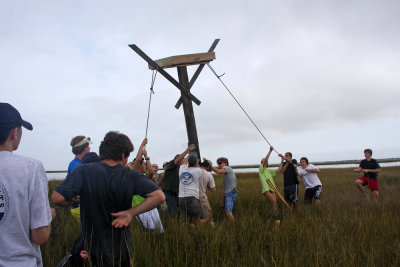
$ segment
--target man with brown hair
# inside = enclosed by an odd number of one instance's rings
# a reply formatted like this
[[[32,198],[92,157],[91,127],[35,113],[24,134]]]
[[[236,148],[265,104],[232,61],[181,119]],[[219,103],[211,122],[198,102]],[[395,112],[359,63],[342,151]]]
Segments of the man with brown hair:
[[[92,144],[90,137],[86,137],[81,135],[80,136],[76,136],[71,140],[70,144],[72,147],[72,152],[75,156],[75,158],[69,163],[68,170],[68,174],[72,172],[77,166],[81,164],[82,157],[87,153],[90,152],[90,144]]]
[[[220,206],[224,208],[226,215],[227,219],[233,222],[234,221],[233,210],[234,202],[237,197],[238,193],[237,188],[237,183],[235,174],[233,170],[229,165],[228,159],[224,157],[221,157],[217,159],[218,168],[212,166],[212,170],[218,174],[223,174],[223,180],[224,192],[223,197],[220,202]]]
[[[353,170],[358,173],[363,171],[364,175],[356,180],[355,183],[357,187],[363,194],[365,198],[369,198],[367,194],[362,187],[367,185],[376,198],[377,200],[379,197],[379,191],[378,174],[380,171],[380,166],[376,159],[372,159],[372,150],[367,148],[364,152],[365,159],[361,161],[359,167]]]
[[[132,253],[129,224],[136,215],[155,208],[165,200],[164,194],[150,179],[138,172],[125,167],[130,154],[133,150],[133,145],[127,135],[112,131],[107,133],[99,148],[101,162],[80,165],[60,184],[54,189],[51,199],[54,204],[65,206],[75,201],[77,196],[80,196],[81,210],[81,216],[80,237],[71,250],[72,257],[70,258],[76,265],[82,264],[87,255],[80,253],[84,250],[89,253],[92,266],[133,266],[131,260],[135,257]],[[145,200],[136,206],[131,208],[133,195],[141,195]]]

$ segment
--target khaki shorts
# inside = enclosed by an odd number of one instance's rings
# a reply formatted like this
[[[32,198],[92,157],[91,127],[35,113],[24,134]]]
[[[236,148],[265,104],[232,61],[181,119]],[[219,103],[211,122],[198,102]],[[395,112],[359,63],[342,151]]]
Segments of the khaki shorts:
[[[204,210],[210,221],[212,221],[212,212],[208,199],[203,197],[200,197],[199,199],[201,204],[202,204]]]

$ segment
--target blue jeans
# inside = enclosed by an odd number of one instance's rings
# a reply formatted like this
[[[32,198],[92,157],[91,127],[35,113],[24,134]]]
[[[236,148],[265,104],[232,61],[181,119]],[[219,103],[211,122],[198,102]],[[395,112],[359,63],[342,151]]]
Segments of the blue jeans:
[[[233,192],[227,193],[225,195],[225,202],[224,209],[225,207],[225,212],[229,212],[232,213],[235,199],[236,199],[238,195],[237,191]]]
[[[176,216],[178,203],[178,195],[170,191],[163,191],[165,195],[166,199],[167,206],[168,208],[168,212],[170,216]]]

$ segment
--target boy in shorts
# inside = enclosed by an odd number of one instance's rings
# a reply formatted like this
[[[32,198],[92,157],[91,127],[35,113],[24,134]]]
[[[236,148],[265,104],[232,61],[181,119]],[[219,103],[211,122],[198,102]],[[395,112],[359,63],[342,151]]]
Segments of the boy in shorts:
[[[296,168],[297,175],[303,178],[305,189],[305,193],[304,200],[305,204],[312,204],[313,199],[316,204],[320,204],[320,201],[322,189],[322,185],[317,175],[321,171],[317,167],[310,163],[306,157],[302,157],[300,160],[300,167]]]
[[[190,156],[185,159],[179,169],[179,190],[178,199],[179,197],[178,205],[180,210],[181,218],[189,220],[191,226],[194,226],[194,224],[199,218],[201,223],[207,222],[207,217],[201,204],[199,200],[199,179],[203,171],[199,168],[198,159],[196,152],[192,152]]]
[[[206,192],[208,188],[211,192],[216,192],[216,188],[214,179],[210,172],[211,172],[211,165],[212,165],[210,161],[205,160],[200,164],[200,168],[202,169],[202,174],[199,179],[199,199],[207,216],[211,226],[214,227],[214,225],[211,206],[210,206]]]
[[[380,171],[380,166],[376,159],[372,159],[372,149],[365,149],[364,152],[365,159],[361,161],[359,167],[353,170],[358,173],[364,170],[364,175],[356,180],[355,183],[358,189],[361,191],[365,198],[369,198],[363,187],[364,186],[368,185],[368,187],[376,198],[379,199],[379,191],[378,174]]]
[[[284,186],[284,197],[287,202],[290,206],[294,208],[294,209],[297,214],[298,187],[299,181],[298,181],[296,172],[296,168],[297,160],[292,158],[292,152],[287,152],[283,155],[279,154],[279,157],[281,157],[281,162],[279,166],[277,171],[283,174]]]
[[[278,212],[278,211],[276,198],[274,190],[269,185],[267,182],[268,179],[273,185],[275,185],[273,177],[276,176],[276,171],[271,169],[268,169],[269,163],[268,165],[268,160],[273,150],[273,147],[270,147],[269,151],[265,158],[261,159],[261,164],[259,168],[259,175],[262,188],[262,193],[268,201],[272,204],[273,211],[273,215],[275,218]]]
[[[224,192],[223,197],[220,202],[220,206],[224,208],[226,216],[229,221],[234,222],[233,210],[234,202],[238,195],[237,186],[237,182],[235,174],[232,169],[229,165],[228,158],[221,157],[217,159],[218,168],[212,166],[212,170],[218,174],[223,174],[223,180]]]

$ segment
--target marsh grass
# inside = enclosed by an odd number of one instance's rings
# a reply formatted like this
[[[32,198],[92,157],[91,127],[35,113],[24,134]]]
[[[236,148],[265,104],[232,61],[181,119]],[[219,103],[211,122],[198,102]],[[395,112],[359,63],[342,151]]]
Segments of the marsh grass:
[[[160,211],[165,230],[163,235],[143,231],[135,220],[131,225],[133,254],[132,259],[136,266],[400,266],[400,205],[399,200],[400,178],[400,167],[384,167],[380,175],[380,188],[381,198],[379,202],[374,201],[371,194],[369,200],[365,200],[354,184],[355,179],[360,175],[352,173],[352,169],[322,169],[319,175],[323,185],[321,207],[303,205],[304,185],[300,184],[298,215],[291,212],[279,201],[280,215],[282,219],[280,227],[276,226],[274,221],[269,219],[271,211],[270,206],[261,194],[258,173],[237,173],[239,196],[235,203],[234,212],[236,221],[234,225],[226,222],[224,212],[217,206],[222,193],[222,177],[216,176],[217,193],[209,194],[210,203],[214,213],[215,229],[203,224],[194,230],[174,219],[169,219],[167,215]],[[46,266],[55,266],[72,245],[79,232],[79,226],[69,213],[68,209],[57,209],[57,217],[52,224],[52,233],[49,241],[42,249]],[[282,192],[282,175],[278,174],[275,178],[278,189]],[[50,181],[50,191],[61,181]]]

